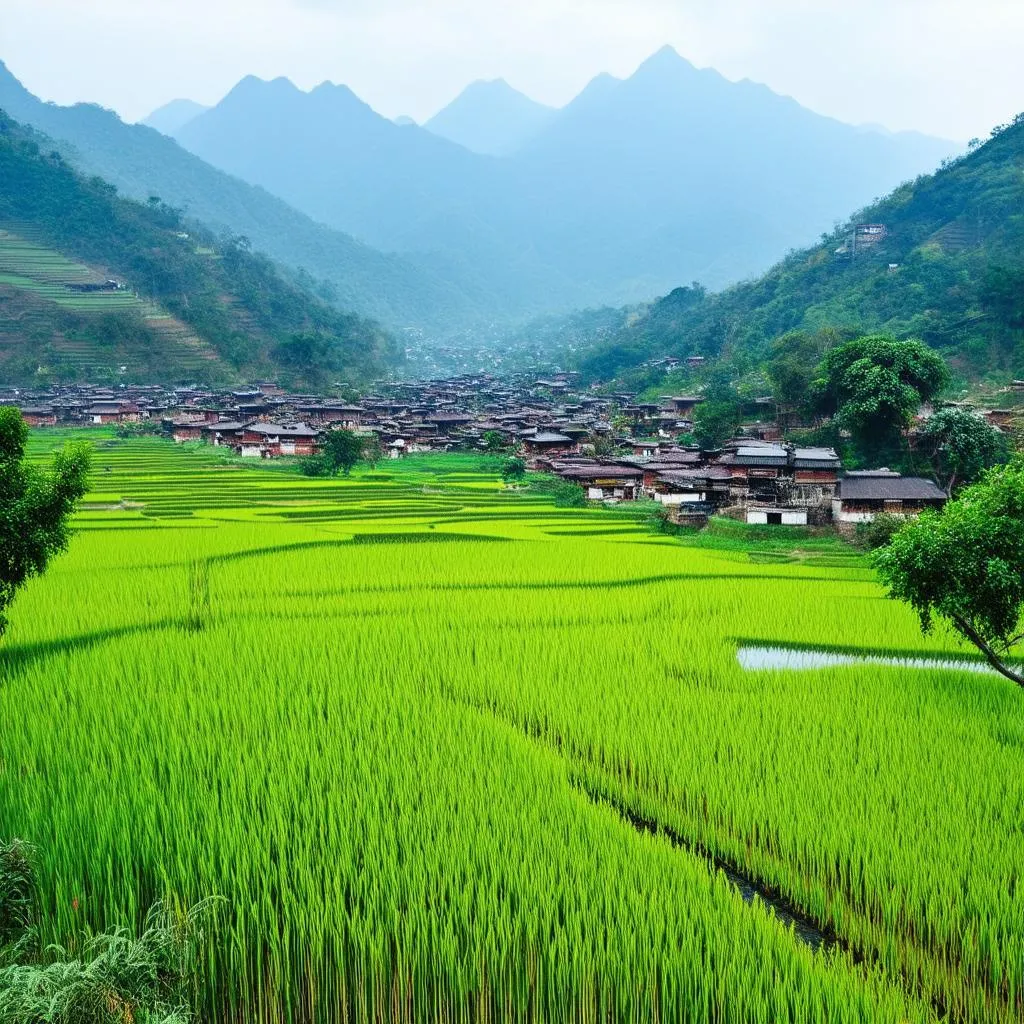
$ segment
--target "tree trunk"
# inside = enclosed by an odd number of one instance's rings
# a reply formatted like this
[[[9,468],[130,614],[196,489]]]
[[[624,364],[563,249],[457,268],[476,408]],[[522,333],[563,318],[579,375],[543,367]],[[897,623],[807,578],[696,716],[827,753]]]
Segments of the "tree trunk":
[[[959,617],[953,617],[953,621],[962,634],[981,651],[991,666],[999,673],[1024,689],[1024,675],[1013,669],[1002,660],[985,640],[963,619]]]

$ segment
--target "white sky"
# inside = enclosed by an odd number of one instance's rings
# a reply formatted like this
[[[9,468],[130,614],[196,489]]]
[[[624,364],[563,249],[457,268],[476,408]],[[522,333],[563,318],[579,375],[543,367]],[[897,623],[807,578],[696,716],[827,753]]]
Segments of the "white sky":
[[[305,89],[327,79],[348,85],[381,113],[426,119],[474,79],[501,77],[538,100],[560,106],[601,70],[625,77],[646,57],[668,42],[698,66],[713,66],[729,78],[758,80],[818,111],[852,123],[875,122],[894,129],[912,128],[961,141],[988,131],[1024,108],[1024,0],[0,0],[0,59],[38,96],[61,103],[87,100],[101,103],[133,121],[177,96],[214,104],[243,75],[286,76]]]

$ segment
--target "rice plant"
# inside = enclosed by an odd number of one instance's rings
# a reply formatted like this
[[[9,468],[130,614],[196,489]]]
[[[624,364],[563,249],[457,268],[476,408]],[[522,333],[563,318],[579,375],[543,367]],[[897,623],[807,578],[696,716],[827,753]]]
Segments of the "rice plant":
[[[864,562],[821,545],[815,558],[755,562],[734,536],[721,547],[658,536],[597,511],[564,509],[506,494],[495,476],[453,459],[454,479],[415,461],[325,484],[264,467],[235,469],[214,454],[145,439],[113,443],[98,453],[97,493],[134,506],[85,510],[71,551],[20,597],[0,659],[0,823],[40,849],[40,928],[47,943],[126,921],[141,926],[154,899],[184,906],[217,892],[227,903],[198,960],[194,985],[209,1021],[931,1021],[1012,1022],[1024,1015],[1024,843],[1024,707],[1010,684],[957,671],[845,666],[806,671],[743,671],[735,649],[745,642],[873,651],[965,653],[953,636],[920,637],[912,613],[887,602]],[[761,898],[746,902],[734,879],[743,877],[836,940],[817,953]],[[187,518],[144,518],[154,506],[188,511]],[[203,628],[181,629],[183,579],[188,612]]]

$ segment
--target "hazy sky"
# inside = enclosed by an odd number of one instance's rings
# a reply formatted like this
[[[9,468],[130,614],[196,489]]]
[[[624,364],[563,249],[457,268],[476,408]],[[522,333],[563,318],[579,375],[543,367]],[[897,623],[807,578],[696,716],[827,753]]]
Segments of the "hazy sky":
[[[382,114],[428,118],[473,79],[501,77],[535,98],[559,106],[601,70],[627,76],[647,56],[668,42],[698,66],[713,66],[728,77],[758,80],[818,111],[853,123],[877,122],[894,129],[913,128],[963,141],[1024,110],[1024,0],[0,0],[0,57],[35,94],[62,104],[87,99],[113,108],[129,121],[180,95],[213,104],[245,73],[267,78],[285,75],[306,89],[326,79],[347,84]]]

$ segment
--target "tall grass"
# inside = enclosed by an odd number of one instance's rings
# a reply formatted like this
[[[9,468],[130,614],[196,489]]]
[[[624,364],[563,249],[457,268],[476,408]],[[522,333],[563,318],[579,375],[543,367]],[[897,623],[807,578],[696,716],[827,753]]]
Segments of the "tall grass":
[[[932,1021],[1012,1022],[1024,1014],[1024,905],[1017,887],[1024,868],[1024,708],[1010,685],[961,673],[855,666],[813,671],[744,673],[734,657],[740,640],[904,651],[960,649],[952,636],[920,637],[912,614],[888,602],[862,566],[753,563],[731,538],[727,550],[703,549],[636,530],[606,534],[607,516],[531,503],[432,477],[439,493],[424,499],[415,462],[388,469],[387,482],[358,477],[328,487],[258,470],[228,471],[235,507],[205,477],[225,472],[207,457],[136,440],[110,449],[111,474],[95,483],[125,498],[181,503],[192,515],[153,526],[134,512],[89,512],[70,553],[20,598],[0,661],[0,823],[40,848],[45,940],[142,917],[154,898],[187,904],[218,891],[229,908],[200,960],[201,1005],[210,1021]],[[839,937],[845,949],[814,955],[757,902],[749,906],[705,859],[632,827],[610,804],[665,826],[767,886]],[[474,542],[351,544],[348,537],[471,532]],[[204,628],[182,630],[182,579],[189,581],[187,614]],[[338,521],[289,515],[312,509],[345,513]]]

